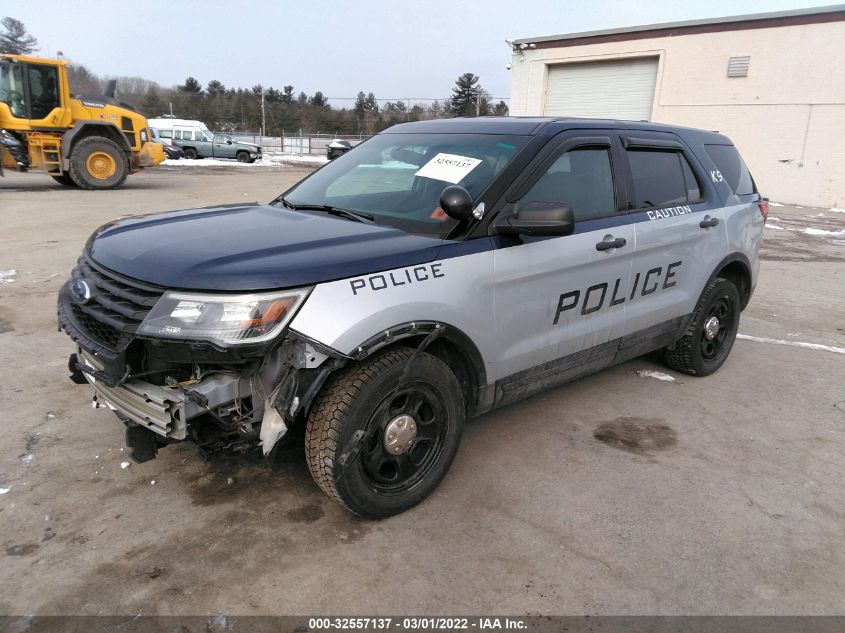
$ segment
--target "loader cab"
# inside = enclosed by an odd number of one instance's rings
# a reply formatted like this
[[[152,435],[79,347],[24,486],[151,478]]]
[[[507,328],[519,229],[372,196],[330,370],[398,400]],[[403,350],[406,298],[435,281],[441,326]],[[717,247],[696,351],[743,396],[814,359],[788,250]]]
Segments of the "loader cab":
[[[39,59],[20,56],[1,56],[0,61],[0,127],[12,130],[24,131],[62,128],[69,124],[71,116],[67,81],[65,68],[66,62]]]

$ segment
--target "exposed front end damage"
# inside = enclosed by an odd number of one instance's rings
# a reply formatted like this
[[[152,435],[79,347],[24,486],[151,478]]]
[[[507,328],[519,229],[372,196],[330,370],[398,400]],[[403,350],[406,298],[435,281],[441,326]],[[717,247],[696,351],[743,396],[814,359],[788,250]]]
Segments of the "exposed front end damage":
[[[314,397],[329,374],[349,360],[341,354],[288,329],[277,338],[261,344],[227,348],[204,342],[173,341],[136,335],[137,324],[161,296],[161,290],[118,278],[92,266],[92,262],[81,260],[77,269],[99,291],[97,302],[85,303],[73,298],[72,278],[59,293],[58,310],[59,326],[75,340],[79,350],[70,357],[69,368],[74,382],[90,384],[94,390],[94,406],[110,407],[125,424],[127,443],[136,462],[152,459],[160,447],[177,442],[192,441],[205,457],[227,450],[244,450],[259,445],[267,456],[292,426],[302,422]]]

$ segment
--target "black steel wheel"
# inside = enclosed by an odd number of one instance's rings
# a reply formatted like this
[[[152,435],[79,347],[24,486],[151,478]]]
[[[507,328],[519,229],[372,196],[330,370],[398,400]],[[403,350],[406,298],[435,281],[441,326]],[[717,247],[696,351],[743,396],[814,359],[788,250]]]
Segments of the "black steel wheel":
[[[306,430],[306,452],[310,473],[324,492],[356,514],[370,518],[380,518],[398,514],[421,502],[435,489],[447,472],[458,449],[465,414],[463,396],[458,380],[446,364],[434,356],[408,348],[398,348],[375,356],[363,362],[346,367],[331,377],[318,395],[310,413]]]
[[[411,489],[423,479],[442,451],[447,429],[447,412],[437,393],[424,383],[417,383],[401,388],[398,392],[389,394],[376,409],[365,428],[369,428],[369,434],[364,438],[358,461],[364,479],[377,491],[384,494],[402,493]]]
[[[739,294],[735,285],[729,280],[717,277],[705,289],[700,298],[692,319],[683,337],[678,341],[665,349],[664,354],[667,364],[675,370],[694,375],[705,376],[713,373],[725,362],[731,350],[737,334],[741,307]]]

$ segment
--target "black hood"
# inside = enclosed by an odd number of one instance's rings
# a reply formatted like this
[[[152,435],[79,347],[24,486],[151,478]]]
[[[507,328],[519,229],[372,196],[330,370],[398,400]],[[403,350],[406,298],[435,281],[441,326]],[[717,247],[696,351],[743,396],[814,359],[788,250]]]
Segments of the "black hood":
[[[358,222],[322,213],[303,212],[256,204],[186,210],[126,219],[103,225],[92,235],[86,247],[90,257],[104,267],[128,277],[167,288],[228,291],[266,290],[307,285],[433,261],[443,242],[438,238],[412,235],[394,228]]]

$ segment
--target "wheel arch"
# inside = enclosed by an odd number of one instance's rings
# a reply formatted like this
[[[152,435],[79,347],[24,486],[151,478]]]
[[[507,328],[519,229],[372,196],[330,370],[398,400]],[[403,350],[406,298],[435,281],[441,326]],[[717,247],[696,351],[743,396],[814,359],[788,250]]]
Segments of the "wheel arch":
[[[64,133],[62,137],[61,150],[63,160],[69,159],[72,149],[81,140],[93,136],[100,136],[116,142],[127,154],[131,154],[131,148],[126,138],[114,124],[106,122],[87,122],[77,127],[71,128]]]
[[[747,257],[741,253],[734,253],[724,258],[716,267],[707,282],[705,287],[717,277],[719,277],[730,280],[736,287],[740,296],[741,309],[744,310],[750,299],[753,289],[751,266]]]
[[[487,391],[487,374],[483,358],[478,348],[469,336],[458,328],[446,323],[431,321],[404,322],[386,329],[357,346],[350,355],[353,360],[360,361],[380,352],[396,347],[419,347],[430,335],[435,334],[423,350],[436,357],[448,365],[457,377],[464,395],[467,417],[483,412],[486,408],[484,395]]]

